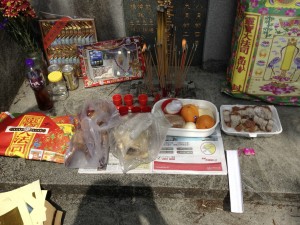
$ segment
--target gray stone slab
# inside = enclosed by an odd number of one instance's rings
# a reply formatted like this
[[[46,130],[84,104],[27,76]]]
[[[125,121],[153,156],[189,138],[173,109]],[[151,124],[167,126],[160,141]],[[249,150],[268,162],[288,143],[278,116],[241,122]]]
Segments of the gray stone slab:
[[[156,198],[153,196],[147,198],[135,197],[120,198],[120,197],[111,198],[107,197],[101,197],[93,195],[54,195],[50,198],[61,207],[66,212],[63,225],[79,225],[83,224],[96,225],[102,224],[109,225],[116,224],[133,225],[165,225],[202,224],[230,225],[234,224],[255,225],[279,225],[283,224],[296,225],[300,223],[300,217],[299,204],[291,204],[287,203],[281,204],[266,204],[245,202],[244,207],[244,213],[240,214],[230,212],[229,201],[209,201],[201,199],[179,198]]]
[[[165,197],[182,198],[224,199],[228,193],[228,181],[227,176],[199,176],[191,175],[129,174],[107,175],[78,174],[76,169],[68,169],[59,164],[4,157],[0,157],[0,191],[15,187],[40,179],[43,187],[56,192],[67,193],[84,193],[88,190],[92,190],[97,194],[125,196],[129,193],[147,196],[147,188],[151,188],[155,196]],[[300,171],[299,164],[300,152],[298,151],[300,143],[299,135],[300,131],[300,107],[276,106],[284,130],[281,134],[266,138],[249,138],[230,136],[222,134],[225,149],[237,149],[241,147],[248,147],[255,148],[256,156],[241,156],[240,159],[244,194],[245,200],[257,200],[269,203],[273,201],[289,201],[296,202],[300,200]],[[206,73],[193,66],[187,78],[194,81],[196,87],[195,91],[198,99],[204,99],[215,103],[218,109],[223,104],[265,104],[258,102],[251,102],[230,97],[220,92],[221,86],[225,79],[225,73]],[[130,86],[129,81],[124,83],[85,89],[81,85],[78,90],[70,92],[70,96],[67,100],[56,105],[55,113],[59,115],[76,111],[76,107],[86,99],[106,98],[110,99],[113,93],[128,93]],[[10,112],[19,112],[38,111],[32,92],[25,81],[10,108]]]
[[[8,109],[19,89],[24,80],[25,76],[24,70],[25,64],[23,64],[23,60],[22,51],[15,43],[13,43],[9,36],[5,32],[0,32],[0,48],[1,46],[0,62],[0,110],[3,111],[9,110]]]
[[[236,12],[236,7],[237,1],[210,0],[209,2],[207,22],[206,27],[203,61],[208,63],[210,60],[221,61],[226,62],[229,58],[231,51],[231,40],[233,28],[234,21]],[[212,69],[214,67],[209,67]]]

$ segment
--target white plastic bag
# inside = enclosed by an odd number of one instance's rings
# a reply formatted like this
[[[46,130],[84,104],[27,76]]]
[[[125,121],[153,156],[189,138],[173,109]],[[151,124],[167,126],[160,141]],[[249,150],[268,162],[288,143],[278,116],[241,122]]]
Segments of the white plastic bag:
[[[121,125],[117,126],[110,131],[109,138],[111,151],[119,160],[122,169],[124,173],[135,168],[140,165],[145,163],[149,163],[157,158],[159,152],[165,140],[168,129],[171,127],[170,123],[165,119],[164,115],[160,114],[142,113],[135,114],[130,114],[121,118],[123,122]]]
[[[109,149],[109,130],[121,122],[119,114],[112,102],[105,100],[99,99],[101,100],[89,100],[85,102],[79,115],[79,126],[71,140],[70,147],[67,152],[65,158],[65,166],[72,168],[92,168],[105,169],[108,161]]]

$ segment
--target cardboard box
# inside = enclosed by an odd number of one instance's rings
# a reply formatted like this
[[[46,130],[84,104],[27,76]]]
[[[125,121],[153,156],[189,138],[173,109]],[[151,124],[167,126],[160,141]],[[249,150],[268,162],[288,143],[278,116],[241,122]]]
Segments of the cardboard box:
[[[62,224],[62,220],[63,212],[56,209],[51,203],[46,200],[45,202],[46,212],[46,221],[43,222],[43,225],[60,225]]]
[[[77,46],[80,45],[90,44],[98,41],[96,32],[94,19],[87,18],[73,19],[68,17],[64,17],[59,19],[47,19],[39,20],[39,23],[42,35],[42,39],[48,65],[57,64],[61,66],[68,64],[73,65],[76,69],[78,76],[81,76],[79,65],[79,58],[77,52]]]
[[[114,40],[104,41],[82,46],[78,46],[78,50],[80,62],[80,65],[85,87],[91,87],[104,85],[138,79],[142,79],[145,68],[141,48],[141,39],[138,35],[132,37],[126,37]]]

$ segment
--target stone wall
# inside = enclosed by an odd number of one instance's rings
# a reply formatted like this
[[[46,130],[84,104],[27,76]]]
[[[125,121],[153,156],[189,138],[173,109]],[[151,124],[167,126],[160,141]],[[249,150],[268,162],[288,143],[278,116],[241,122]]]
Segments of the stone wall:
[[[95,20],[96,27],[98,39],[99,41],[113,39],[125,36],[125,28],[123,10],[123,0],[87,0],[83,1],[79,0],[50,0],[52,1],[44,0],[35,0],[34,7],[40,12],[54,13],[55,14],[76,17],[94,18]]]
[[[236,9],[236,1],[232,0],[210,0],[209,2],[207,22],[206,27],[206,31],[204,43],[203,64],[204,69],[211,71],[218,70],[226,70],[227,63],[229,59],[231,51],[231,40]]]
[[[107,40],[126,36],[126,32],[124,18],[123,5],[123,0],[87,0],[83,1],[77,0],[31,0],[32,3],[37,12],[43,11],[44,12],[75,17],[91,17],[95,19],[98,41]],[[203,50],[202,65],[204,69],[209,70],[225,71],[230,53],[230,46],[232,29],[235,13],[236,1],[210,0],[208,8],[208,15]],[[0,58],[0,111],[8,110],[9,106],[17,93],[21,84],[24,79],[24,69],[21,55],[23,54],[14,43],[12,43],[6,35],[0,32],[0,47],[1,51]],[[200,67],[201,62],[198,63]]]
[[[24,66],[22,52],[18,47],[10,38],[6,33],[0,31],[0,50],[1,48],[0,55],[0,111],[7,111],[12,101],[20,87],[23,82],[25,76],[24,71]]]

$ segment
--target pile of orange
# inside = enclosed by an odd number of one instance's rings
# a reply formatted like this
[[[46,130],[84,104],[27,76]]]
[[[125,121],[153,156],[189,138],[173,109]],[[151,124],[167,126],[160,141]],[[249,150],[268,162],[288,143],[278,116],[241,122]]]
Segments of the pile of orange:
[[[199,129],[208,129],[214,126],[215,124],[215,119],[208,115],[203,115],[199,117],[198,117],[196,121],[196,128]]]
[[[189,122],[195,123],[197,129],[207,129],[212,128],[215,124],[216,122],[214,118],[210,115],[205,114],[200,116],[199,113],[199,109],[196,105],[190,104],[186,104],[188,105],[183,105],[183,106],[180,112],[181,117],[183,118],[186,123]]]

